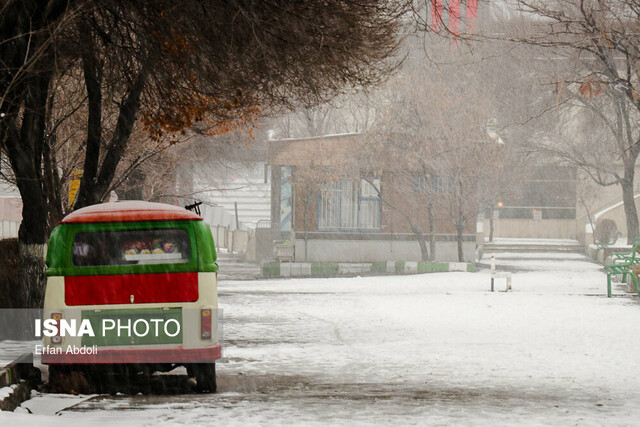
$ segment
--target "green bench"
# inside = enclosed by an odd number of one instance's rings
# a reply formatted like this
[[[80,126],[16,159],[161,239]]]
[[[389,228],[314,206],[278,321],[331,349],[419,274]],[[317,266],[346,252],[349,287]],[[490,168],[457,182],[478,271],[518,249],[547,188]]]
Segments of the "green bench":
[[[627,276],[630,275],[634,283],[636,291],[640,297],[640,288],[638,285],[638,279],[634,273],[633,269],[637,266],[640,270],[640,239],[636,239],[634,243],[631,251],[613,253],[610,258],[610,263],[605,265],[604,268],[607,275],[607,296],[611,298],[611,276],[621,274],[623,282],[627,281]]]

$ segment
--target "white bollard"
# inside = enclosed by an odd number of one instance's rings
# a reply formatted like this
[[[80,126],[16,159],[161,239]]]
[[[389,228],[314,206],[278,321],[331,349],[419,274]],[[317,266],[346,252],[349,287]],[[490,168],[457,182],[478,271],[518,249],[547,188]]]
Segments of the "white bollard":
[[[494,284],[495,278],[506,278],[506,291],[512,291],[512,280],[510,272],[499,272],[501,273],[496,272],[495,255],[491,255],[491,292],[494,292]]]
[[[495,256],[493,255],[491,255],[491,292],[494,292],[494,284],[496,267],[495,266]]]

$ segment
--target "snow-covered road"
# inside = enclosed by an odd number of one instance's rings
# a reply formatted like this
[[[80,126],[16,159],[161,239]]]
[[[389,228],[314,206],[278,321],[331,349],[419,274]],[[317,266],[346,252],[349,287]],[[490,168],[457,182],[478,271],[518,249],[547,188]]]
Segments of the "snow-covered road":
[[[336,279],[275,280],[220,283],[220,304],[225,316],[225,362],[218,365],[219,393],[211,395],[149,396],[98,396],[54,416],[19,413],[0,413],[0,424],[26,426],[119,424],[138,425],[182,424],[186,425],[307,424],[417,424],[636,425],[640,417],[640,341],[636,332],[640,321],[640,304],[618,285],[616,298],[606,299],[606,279],[599,266],[576,254],[500,254],[498,263],[513,270],[513,293],[489,292],[489,273],[443,273],[423,275]]]

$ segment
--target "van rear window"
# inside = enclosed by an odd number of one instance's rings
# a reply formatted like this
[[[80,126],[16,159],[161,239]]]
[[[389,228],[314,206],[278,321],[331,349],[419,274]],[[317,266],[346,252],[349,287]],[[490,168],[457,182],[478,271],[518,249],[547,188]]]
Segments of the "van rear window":
[[[81,232],[76,234],[73,245],[73,266],[98,266],[121,265],[150,264],[164,264],[187,263],[191,255],[189,236],[185,229],[178,228],[162,229],[127,230]]]

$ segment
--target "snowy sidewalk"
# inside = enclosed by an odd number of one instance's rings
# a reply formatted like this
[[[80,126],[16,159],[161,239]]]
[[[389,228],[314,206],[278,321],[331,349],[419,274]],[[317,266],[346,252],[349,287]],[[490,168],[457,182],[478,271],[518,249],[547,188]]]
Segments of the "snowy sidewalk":
[[[0,423],[31,425],[62,425],[81,421],[85,425],[124,423],[128,425],[293,424],[384,424],[599,425],[636,424],[640,416],[640,376],[637,368],[640,352],[636,325],[640,324],[640,306],[632,295],[609,299],[605,295],[605,278],[601,267],[576,254],[513,254],[497,262],[514,268],[514,292],[489,292],[489,271],[381,277],[230,282],[220,283],[220,304],[225,316],[225,362],[218,367],[220,393],[212,395],[96,397],[54,417],[0,413]]]

